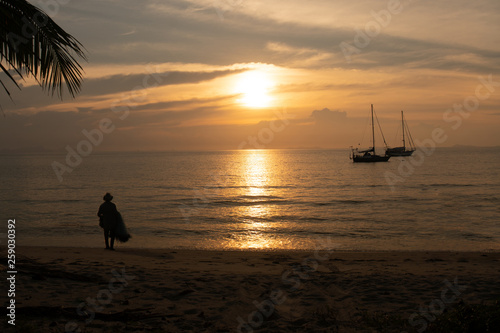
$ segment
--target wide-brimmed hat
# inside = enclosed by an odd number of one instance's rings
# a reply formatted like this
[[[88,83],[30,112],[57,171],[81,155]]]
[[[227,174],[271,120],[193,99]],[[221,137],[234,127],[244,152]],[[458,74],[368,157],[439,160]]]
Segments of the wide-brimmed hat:
[[[113,197],[110,193],[106,193],[103,198],[103,200],[107,201],[111,201],[113,198]]]

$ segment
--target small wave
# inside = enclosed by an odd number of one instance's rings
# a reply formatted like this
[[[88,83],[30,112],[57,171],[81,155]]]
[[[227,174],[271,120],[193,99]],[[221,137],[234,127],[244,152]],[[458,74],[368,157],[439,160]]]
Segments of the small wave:
[[[482,198],[483,201],[487,201],[494,202],[500,201],[500,197],[496,197],[492,196],[493,197],[488,197]]]
[[[14,198],[16,199],[6,199],[2,201],[11,202],[21,203],[36,204],[56,203],[60,203],[62,202],[66,203],[73,202],[82,202],[85,200],[77,199],[61,199],[59,198],[51,200],[52,199],[27,199],[29,198],[23,199],[18,199]]]
[[[328,202],[311,202],[312,205],[319,206],[328,206],[340,204],[348,204],[357,205],[362,204],[373,203],[377,201],[375,200],[365,200],[347,199],[335,199],[337,200],[332,200]]]
[[[434,184],[423,185],[423,187],[471,187],[482,186],[479,184],[465,184],[447,183],[432,183]]]
[[[272,199],[283,200],[283,198],[278,196],[274,196],[258,195],[253,196],[251,195],[243,195],[236,198],[247,199],[253,200],[256,199]]]
[[[469,240],[479,239],[484,240],[490,240],[496,238],[488,235],[478,234],[470,232],[467,233],[462,233],[461,235],[465,238]]]
[[[223,200],[218,200],[220,201],[215,201],[208,203],[211,205],[226,207],[231,206],[229,207],[240,206],[248,206],[269,205],[276,205],[291,204],[292,202],[288,200],[267,200],[245,201]]]
[[[300,217],[302,218],[298,218],[298,220],[313,221],[328,221],[332,220],[327,218],[313,217]]]

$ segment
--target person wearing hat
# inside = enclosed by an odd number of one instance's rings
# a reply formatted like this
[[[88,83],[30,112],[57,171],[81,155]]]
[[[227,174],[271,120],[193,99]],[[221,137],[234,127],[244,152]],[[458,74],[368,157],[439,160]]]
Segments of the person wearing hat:
[[[114,198],[110,193],[106,193],[103,198],[104,203],[100,205],[97,215],[99,216],[100,220],[100,225],[104,230],[104,234],[106,249],[114,250],[115,232],[116,227],[117,223],[117,218],[118,212],[115,204],[110,201]],[[111,242],[109,244],[109,238],[111,238]]]

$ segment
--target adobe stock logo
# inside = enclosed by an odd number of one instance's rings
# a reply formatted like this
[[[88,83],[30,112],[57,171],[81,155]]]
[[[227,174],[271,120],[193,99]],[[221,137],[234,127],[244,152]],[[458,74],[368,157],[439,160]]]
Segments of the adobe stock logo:
[[[403,183],[407,178],[414,174],[415,170],[423,164],[426,158],[431,156],[434,152],[438,144],[442,144],[447,141],[449,137],[446,131],[440,127],[436,127],[431,133],[430,138],[424,139],[423,141],[415,140],[416,145],[418,149],[413,155],[406,160],[401,160],[396,173],[388,171],[384,173],[385,180],[393,192],[396,190],[395,184]],[[493,80],[493,75],[491,74],[486,77],[478,77],[479,83],[475,88],[474,93],[464,98],[463,102],[453,104],[453,107],[446,110],[442,116],[444,122],[451,124],[451,128],[454,132],[461,127],[464,119],[468,119],[473,113],[479,109],[481,102],[487,100],[496,91],[496,87],[500,87],[500,82]]]
[[[213,5],[218,16],[221,21],[225,20],[224,19],[224,13],[227,12],[231,11],[238,7],[241,7],[243,3],[243,0],[216,0]]]
[[[371,11],[371,15],[374,19],[367,22],[364,27],[364,30],[357,28],[353,30],[357,33],[353,39],[353,43],[341,42],[339,46],[347,62],[350,63],[354,54],[360,54],[361,50],[369,46],[373,39],[377,37],[381,33],[384,28],[388,27],[395,15],[402,13],[404,8],[411,3],[415,2],[417,0],[409,0],[404,3],[400,0],[389,0],[387,4],[387,9],[383,9],[378,12]]]
[[[68,145],[65,148],[67,152],[63,163],[54,160],[51,164],[52,168],[59,182],[63,183],[63,174],[70,173],[83,162],[83,158],[88,156],[93,152],[95,147],[101,145],[104,140],[104,134],[110,134],[116,129],[116,125],[111,118],[101,118],[95,128],[90,130],[84,129],[81,132],[85,138],[79,141],[74,148]],[[138,106],[147,100],[148,89],[156,87],[163,83],[164,77],[169,76],[169,72],[163,73],[159,72],[157,68],[148,67],[146,67],[147,73],[143,78],[141,84],[135,87],[126,93],[122,94],[122,97],[116,100],[111,103],[110,110],[122,121],[129,117],[130,111]]]
[[[265,148],[267,144],[271,143],[274,139],[276,133],[282,132],[290,123],[289,119],[293,119],[295,115],[291,115],[287,113],[286,109],[283,109],[282,112],[274,111],[276,118],[269,122],[268,126],[263,128],[258,132],[256,136],[248,136],[246,140],[242,141],[238,146],[238,149],[261,149]]]

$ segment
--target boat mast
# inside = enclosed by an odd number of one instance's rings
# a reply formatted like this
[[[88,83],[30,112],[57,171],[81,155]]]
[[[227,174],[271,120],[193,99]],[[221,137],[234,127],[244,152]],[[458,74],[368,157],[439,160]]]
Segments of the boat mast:
[[[373,153],[375,156],[375,140],[374,127],[374,123],[373,104],[371,104],[371,110],[372,126],[372,135],[373,149]]]
[[[403,113],[403,109],[401,112],[402,120],[402,124],[403,140],[403,146],[404,150],[406,150],[405,143],[405,127]]]

